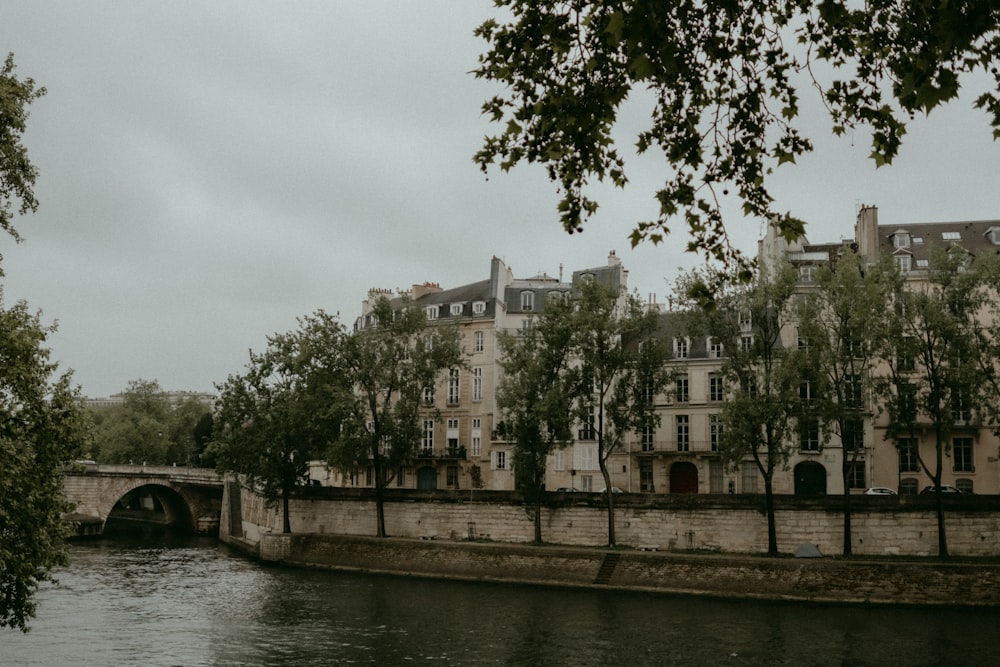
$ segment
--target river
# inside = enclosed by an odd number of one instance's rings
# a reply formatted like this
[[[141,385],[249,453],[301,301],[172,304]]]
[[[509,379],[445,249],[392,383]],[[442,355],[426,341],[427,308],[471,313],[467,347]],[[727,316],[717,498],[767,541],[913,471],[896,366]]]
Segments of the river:
[[[157,529],[146,527],[111,533],[101,540],[71,544],[71,565],[58,574],[59,585],[45,586],[38,596],[38,614],[28,634],[0,629],[0,665],[138,665],[161,666],[230,665],[608,665],[613,667],[639,665],[1000,665],[1000,610],[884,608],[725,601],[594,590],[577,590],[428,580],[262,566],[219,545],[213,538],[176,537]]]

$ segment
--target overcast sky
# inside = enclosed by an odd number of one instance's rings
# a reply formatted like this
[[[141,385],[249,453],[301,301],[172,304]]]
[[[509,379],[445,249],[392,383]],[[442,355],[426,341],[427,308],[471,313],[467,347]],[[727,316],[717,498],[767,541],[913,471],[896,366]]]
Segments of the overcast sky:
[[[295,329],[297,317],[322,308],[352,322],[369,287],[402,288],[429,280],[450,287],[488,278],[491,256],[499,256],[521,277],[600,265],[616,249],[639,293],[664,300],[680,268],[696,267],[700,260],[680,252],[685,240],[681,227],[666,245],[630,250],[627,238],[635,221],[655,215],[652,194],[664,171],[655,157],[633,162],[630,188],[601,197],[602,209],[583,234],[568,236],[558,226],[556,189],[535,166],[483,177],[471,160],[490,126],[478,109],[494,89],[469,75],[483,46],[472,30],[495,12],[489,0],[328,2],[61,2],[9,0],[0,5],[0,52],[14,52],[19,76],[33,78],[49,92],[32,106],[26,143],[40,175],[36,188],[39,212],[14,220],[26,242],[2,238],[5,303],[25,299],[60,329],[49,341],[55,357],[91,397],[117,393],[132,379],[157,379],[166,390],[214,391],[214,384],[243,369],[249,349],[263,350],[267,334]],[[875,171],[866,135],[833,140],[821,115],[811,113],[817,152],[796,166],[783,167],[774,189],[780,205],[806,218],[811,242],[833,241],[851,236],[858,204],[878,205],[882,224],[1000,218],[1000,150],[970,95],[912,126],[895,165]],[[737,245],[753,253],[762,224],[735,215],[727,221]],[[637,104],[628,113],[639,122],[647,112]]]

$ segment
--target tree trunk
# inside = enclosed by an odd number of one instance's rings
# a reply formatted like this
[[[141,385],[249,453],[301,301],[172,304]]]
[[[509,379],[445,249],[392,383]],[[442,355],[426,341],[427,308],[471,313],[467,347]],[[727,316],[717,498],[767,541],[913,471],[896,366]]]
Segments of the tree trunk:
[[[542,535],[540,513],[541,515],[541,489],[537,488],[535,493],[534,512],[534,543],[538,545],[542,544]]]
[[[848,463],[845,456],[842,466],[842,474],[844,501],[843,510],[843,555],[849,558],[852,554],[852,518],[851,497],[848,479]]]
[[[770,475],[764,479],[765,489],[765,499],[768,528],[768,556],[778,556],[778,551],[776,533],[775,512],[772,479]]]
[[[610,474],[603,456],[602,448],[599,445],[599,464],[602,475],[605,482],[605,493],[607,501],[608,525],[608,546],[612,547],[616,546],[614,502]]]
[[[282,497],[283,533],[291,533],[290,520],[289,506],[290,490],[286,485],[282,490]]]

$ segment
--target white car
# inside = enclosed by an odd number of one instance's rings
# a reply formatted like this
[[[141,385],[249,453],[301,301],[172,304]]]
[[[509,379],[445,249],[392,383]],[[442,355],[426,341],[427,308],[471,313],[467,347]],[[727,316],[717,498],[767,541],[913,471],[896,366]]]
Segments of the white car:
[[[865,490],[865,495],[878,496],[893,496],[898,495],[896,491],[890,488],[884,487],[872,487]]]
[[[611,492],[616,494],[623,493],[625,492],[621,489],[617,487],[611,487]],[[607,488],[603,488],[597,493],[604,494],[607,492]]]

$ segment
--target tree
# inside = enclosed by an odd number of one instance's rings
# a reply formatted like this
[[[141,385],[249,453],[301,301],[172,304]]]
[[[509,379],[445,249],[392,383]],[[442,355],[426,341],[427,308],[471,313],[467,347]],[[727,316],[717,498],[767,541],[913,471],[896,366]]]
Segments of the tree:
[[[347,388],[343,380],[347,339],[343,326],[331,315],[319,311],[300,320],[297,331],[269,336],[267,349],[259,354],[251,352],[245,374],[231,376],[218,387],[220,394],[213,442],[209,449],[220,471],[241,474],[247,485],[258,491],[271,506],[280,505],[285,533],[291,532],[289,502],[293,489],[307,478],[309,461],[322,458],[341,430],[341,416],[336,408],[343,402],[340,396]]]
[[[807,415],[811,393],[808,354],[783,341],[782,333],[790,319],[797,278],[794,268],[786,261],[774,266],[762,265],[750,284],[732,284],[706,302],[707,285],[719,282],[712,276],[693,274],[681,279],[679,297],[688,307],[691,332],[710,336],[723,360],[721,372],[730,391],[720,414],[722,427],[719,439],[719,457],[728,469],[737,470],[749,457],[763,479],[768,530],[768,554],[775,557],[778,553],[775,519],[773,481],[775,472],[786,468],[792,451],[792,427]]]
[[[49,360],[50,351],[43,346],[55,327],[42,325],[39,314],[30,312],[26,303],[20,302],[7,310],[0,301],[0,402],[0,538],[0,627],[10,626],[27,631],[27,621],[35,615],[34,596],[40,583],[52,579],[52,569],[68,563],[64,541],[69,529],[62,516],[71,510],[64,497],[61,470],[88,443],[89,423],[85,414],[78,408],[79,389],[71,386],[71,374],[65,373],[52,380],[58,366]]]
[[[637,134],[637,152],[659,149],[665,162],[666,182],[656,194],[658,218],[638,223],[631,236],[633,245],[645,239],[657,244],[669,233],[673,217],[682,214],[690,235],[689,249],[720,259],[734,256],[720,210],[731,189],[747,215],[775,221],[786,240],[803,236],[805,224],[791,212],[777,211],[767,185],[773,170],[812,150],[811,140],[799,131],[800,87],[815,88],[828,111],[835,135],[860,125],[872,128],[872,158],[877,166],[890,163],[899,150],[908,119],[956,98],[963,79],[981,71],[991,76],[998,86],[975,99],[975,106],[990,113],[994,137],[1000,136],[1000,15],[994,3],[874,0],[861,4],[839,0],[821,1],[705,3],[687,0],[666,3],[655,0],[557,2],[550,0],[495,0],[510,17],[507,23],[488,18],[475,31],[489,46],[480,57],[475,76],[504,85],[504,92],[484,102],[483,113],[503,127],[497,135],[488,137],[474,159],[484,171],[497,162],[504,172],[520,162],[541,163],[563,194],[558,206],[561,223],[568,232],[580,231],[599,205],[586,192],[594,179],[623,188],[628,180],[616,136],[623,104],[638,91],[648,90],[654,99],[650,126]]]
[[[462,363],[458,330],[451,325],[428,327],[424,312],[405,301],[397,308],[384,296],[374,303],[369,325],[345,339],[345,361],[342,378],[350,390],[343,393],[338,408],[344,416],[343,427],[329,454],[329,463],[343,470],[352,471],[369,468],[374,476],[376,507],[377,537],[386,537],[384,502],[386,486],[396,477],[402,465],[414,459],[420,440],[420,411],[424,388],[433,387],[440,371],[459,367]]]
[[[937,247],[931,251],[926,284],[911,284],[900,278],[892,295],[892,307],[886,309],[881,325],[884,332],[881,354],[884,364],[879,380],[881,393],[886,403],[890,419],[887,437],[915,442],[920,431],[929,430],[934,436],[933,465],[928,465],[918,445],[911,449],[935,488],[939,557],[948,558],[948,551],[943,501],[940,491],[945,458],[953,453],[951,438],[954,432],[974,423],[974,416],[986,411],[990,385],[983,356],[990,350],[980,345],[981,317],[987,309],[992,287],[984,279],[992,273],[990,259],[984,256],[974,260],[958,247],[947,250]]]
[[[814,286],[806,292],[797,311],[799,341],[806,347],[813,377],[817,385],[808,416],[817,420],[817,424],[830,428],[841,446],[841,478],[843,485],[843,555],[850,556],[852,552],[851,503],[851,477],[856,467],[864,464],[864,422],[873,413],[866,398],[872,394],[871,371],[878,345],[876,324],[887,306],[891,286],[891,269],[883,265],[865,267],[856,252],[846,249],[829,264],[818,269]]]
[[[43,96],[47,91],[42,87],[37,87],[31,78],[20,79],[16,77],[12,52],[7,57],[0,72],[0,227],[18,241],[22,240],[13,225],[15,202],[20,201],[15,210],[20,214],[37,211],[38,203],[33,194],[33,188],[38,172],[28,158],[27,151],[21,142],[29,115],[27,108],[33,101]]]
[[[156,380],[130,380],[123,393],[124,399],[122,405],[98,410],[94,416],[97,422],[95,459],[106,463],[137,463],[159,465],[167,463],[171,452],[175,449],[170,442],[169,426],[171,407],[166,395]]]
[[[574,359],[570,381],[575,415],[585,431],[597,440],[597,459],[604,482],[607,505],[609,546],[616,546],[613,487],[607,464],[609,457],[621,447],[628,433],[637,431],[656,423],[653,398],[666,384],[671,376],[665,365],[666,356],[661,341],[656,338],[657,317],[654,311],[644,309],[635,297],[620,293],[620,287],[609,287],[596,280],[584,280],[579,283],[570,323],[574,336]]]
[[[502,416],[506,437],[513,442],[513,463],[518,487],[533,510],[534,540],[537,545],[542,542],[541,519],[541,503],[545,490],[545,473],[549,454],[572,441],[572,399],[570,391],[570,361],[574,339],[574,304],[568,300],[547,300],[540,316],[531,321],[531,326],[516,333],[501,332],[499,339],[503,373],[497,393],[497,404]]]

